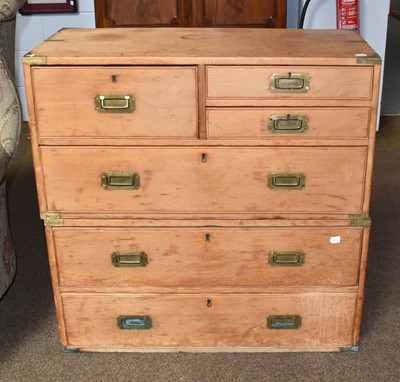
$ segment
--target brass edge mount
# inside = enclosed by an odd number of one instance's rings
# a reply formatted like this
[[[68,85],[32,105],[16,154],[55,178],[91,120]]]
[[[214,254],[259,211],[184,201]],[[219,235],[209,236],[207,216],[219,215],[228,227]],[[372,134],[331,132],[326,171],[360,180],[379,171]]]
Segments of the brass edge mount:
[[[359,350],[359,346],[354,346],[350,347],[346,347],[340,348],[340,351],[346,353],[358,352]]]
[[[46,57],[42,56],[37,56],[33,53],[29,52],[22,57],[22,63],[35,64],[45,64],[47,61]]]
[[[62,219],[61,218],[59,213],[51,212],[43,212],[45,213],[40,213],[40,217],[44,220],[44,223],[45,227],[60,227],[64,226],[64,220]]]
[[[62,351],[66,353],[78,353],[80,352],[80,348],[70,347],[63,347]]]
[[[350,222],[351,226],[364,227],[370,227],[371,225],[371,219],[368,214],[350,214],[349,217]]]
[[[364,65],[370,65],[381,64],[382,62],[382,60],[380,56],[376,53],[372,54],[374,55],[366,56],[357,56],[357,64]]]

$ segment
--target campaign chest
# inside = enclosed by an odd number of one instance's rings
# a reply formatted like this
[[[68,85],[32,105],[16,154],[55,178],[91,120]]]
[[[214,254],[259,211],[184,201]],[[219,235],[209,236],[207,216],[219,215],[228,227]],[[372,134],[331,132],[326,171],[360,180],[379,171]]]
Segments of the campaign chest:
[[[381,60],[356,32],[344,31],[238,29],[64,29],[23,57],[34,163],[41,216],[44,220],[61,341],[65,349],[80,351],[323,351],[358,350],[370,227],[369,208]]]

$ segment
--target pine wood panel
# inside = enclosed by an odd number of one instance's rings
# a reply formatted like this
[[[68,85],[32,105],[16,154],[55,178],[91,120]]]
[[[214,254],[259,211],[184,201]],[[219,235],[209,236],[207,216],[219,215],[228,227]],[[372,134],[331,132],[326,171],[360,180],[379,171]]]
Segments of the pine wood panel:
[[[106,348],[143,347],[163,348],[174,347],[190,347],[194,348],[211,347],[219,348],[224,347],[276,347],[297,348],[318,346],[347,347],[352,346],[352,335],[356,295],[352,294],[267,295],[178,295],[153,295],[149,294],[137,295],[106,295],[102,294],[92,295],[74,295],[64,294],[63,298],[69,346]],[[147,330],[120,330],[117,325],[117,317],[121,315],[149,315],[152,320],[152,328]],[[269,329],[265,326],[268,315],[301,315],[302,320],[300,329],[284,330]],[[211,300],[212,307],[207,307],[207,300]]]
[[[217,227],[296,227],[313,227],[317,226],[322,227],[351,227],[351,222],[348,214],[344,215],[336,214],[332,216],[328,216],[325,214],[285,214],[281,213],[271,214],[215,214],[210,216],[209,214],[196,214],[195,219],[190,219],[182,218],[182,214],[161,214],[153,216],[149,216],[149,214],[128,213],[118,214],[117,218],[115,213],[102,213],[96,212],[93,214],[88,213],[84,216],[78,213],[72,213],[69,212],[60,214],[65,227],[159,227],[161,218],[164,227],[206,227],[210,225]]]
[[[292,353],[315,352],[319,352],[323,353],[328,352],[341,352],[343,348],[337,347],[322,346],[324,347],[315,347],[309,348],[305,347],[299,348],[264,348],[246,347],[224,348],[223,347],[217,348],[212,348],[204,347],[200,348],[184,347],[186,348],[178,347],[163,348],[161,352],[166,353],[181,352],[190,353],[219,353],[223,352],[236,353],[278,353]],[[79,348],[79,352],[83,353],[90,352],[100,352],[105,353],[109,352],[120,353],[126,353],[130,352],[141,353],[155,353],[160,352],[159,348],[118,348],[101,348],[85,347],[83,348]]]
[[[41,154],[48,207],[49,211],[114,212],[173,212],[196,213],[246,212],[327,213],[360,213],[363,199],[366,153],[366,148],[251,148],[208,148],[204,150],[196,148],[166,148],[162,150],[147,148],[62,148],[42,147]],[[101,186],[101,175],[106,172],[125,171],[137,173],[140,177],[140,188],[128,190],[104,190]],[[306,177],[305,187],[300,190],[272,190],[267,185],[268,174],[276,172],[304,173]],[[207,162],[201,161],[204,154]]]
[[[318,107],[335,107],[333,108],[341,107],[345,108],[350,107],[356,107],[367,108],[374,104],[371,99],[317,99],[319,100],[311,99],[301,99],[301,105],[299,105],[299,100],[295,99],[291,99],[279,98],[275,99],[267,98],[248,98],[244,99],[238,98],[221,98],[215,99],[207,98],[206,103],[206,107],[275,107],[279,108],[284,107],[291,107],[298,108],[299,106],[304,107],[309,107],[313,108]]]
[[[371,229],[369,227],[364,230],[361,255],[360,264],[360,268],[359,272],[360,274],[358,295],[354,328],[353,339],[353,343],[359,343],[359,340],[361,328],[362,313],[363,309],[365,293],[366,276],[367,266],[368,254],[370,234]]]
[[[104,29],[76,28],[64,29],[33,50],[32,54],[39,57],[45,57],[46,64],[95,65],[99,64],[110,65],[137,65],[144,64],[155,65],[166,64],[173,65],[202,64],[255,65],[259,64],[280,65],[354,65],[358,62],[356,54],[374,55],[374,51],[360,36],[352,31],[340,30],[324,30],[322,34],[319,30],[311,30],[255,28],[221,28],[216,31],[212,28],[130,28],[126,29],[110,28]]]
[[[289,140],[289,144],[294,141],[300,139],[338,139],[367,138],[370,120],[370,109],[366,108],[295,108],[207,108],[207,116],[208,138],[215,139],[222,139],[226,138],[243,139],[250,138],[281,139],[286,136]],[[276,115],[287,116],[294,119],[293,115],[299,115],[307,117],[308,121],[308,125],[307,130],[303,133],[289,132],[291,133],[272,133],[269,127],[269,121],[270,117]]]
[[[207,68],[207,83],[208,87],[207,94],[209,98],[236,98],[301,99],[355,99],[359,98],[370,99],[372,95],[372,88],[373,68],[369,67],[348,67],[344,68],[323,66],[319,67],[298,67],[294,66],[260,67],[223,66],[219,67],[211,66]],[[281,74],[296,73],[307,74],[310,78],[310,89],[306,92],[302,93],[284,92],[276,93],[270,90],[269,78],[275,73]]]
[[[206,123],[207,125],[206,106],[206,68],[204,65],[200,65],[197,67],[198,75],[198,88],[199,92],[198,97],[198,106],[199,112],[198,119],[199,117],[198,126],[198,138],[202,140],[202,141],[207,138]]]
[[[362,228],[337,228],[327,229],[318,228],[258,229],[188,228],[172,229],[161,228],[157,229],[67,229],[54,231],[55,243],[61,287],[76,286],[200,286],[204,285],[211,286],[342,286],[356,285],[358,281],[358,274]],[[146,252],[148,264],[144,267],[116,267],[112,265],[111,255],[116,252]],[[272,251],[300,251],[304,253],[304,264],[300,266],[273,266],[269,261],[269,256]],[[333,237],[340,243],[331,243]]]
[[[55,243],[52,229],[47,227],[45,230],[47,244],[48,250],[48,255],[51,278],[52,285],[57,317],[59,333],[62,344],[66,345],[67,341],[67,334],[65,326],[63,305],[59,285],[60,287],[60,281],[58,268],[57,261],[57,257]]]
[[[317,226],[322,227],[351,227],[352,225],[348,214],[337,214],[328,216],[325,214],[289,214],[285,213],[265,214],[255,214],[251,213],[247,214],[240,213],[234,214],[221,213],[205,214],[200,213],[196,214],[195,218],[190,220],[182,219],[182,215],[178,213],[174,214],[163,214],[129,213],[116,214],[112,212],[104,213],[96,212],[83,215],[78,212],[62,212],[60,215],[64,223],[64,227],[159,227],[160,223],[159,219],[162,219],[163,226],[168,227],[206,227],[210,225],[217,227],[309,227]]]
[[[256,138],[207,138],[206,128],[205,124],[199,126],[199,136],[204,137],[199,139],[187,138],[161,138],[113,138],[91,137],[93,138],[71,137],[49,137],[39,138],[38,142],[40,146],[124,146],[165,147],[177,146],[178,142],[179,146],[202,147],[252,147],[285,146],[310,147],[339,146],[343,147],[364,146],[368,144],[368,138],[356,138],[344,140],[343,137],[331,138],[295,139],[286,135],[282,135],[282,140],[278,137],[272,136]]]
[[[29,125],[32,153],[33,165],[35,174],[36,184],[39,206],[40,211],[46,210],[47,205],[46,198],[45,189],[44,191],[43,175],[39,150],[39,146],[37,138],[37,127],[35,121],[34,93],[33,88],[31,84],[31,70],[30,66],[25,64],[23,67],[24,73],[24,79],[26,84],[25,88],[27,104],[30,122]]]
[[[59,67],[45,68],[33,68],[33,85],[35,93],[36,117],[39,137],[149,137],[197,137],[197,121],[198,117],[197,100],[196,67],[172,67],[168,68],[154,67],[88,67]],[[135,97],[136,109],[131,113],[106,113],[97,111],[95,107],[95,96],[100,95],[131,95]]]
[[[364,203],[364,210],[369,210],[370,201],[372,188],[372,180],[374,160],[376,133],[375,128],[379,126],[378,122],[380,117],[379,113],[380,107],[379,102],[380,90],[381,70],[381,66],[377,65],[374,70],[375,70],[375,75],[373,81],[373,98],[371,120],[371,126],[369,140],[369,148],[367,164],[366,179],[365,183],[366,183]]]
[[[236,287],[228,286],[226,287],[218,286],[152,286],[142,285],[144,286],[103,286],[101,287],[87,286],[59,287],[59,291],[64,294],[74,293],[79,294],[83,293],[96,294],[100,293],[105,294],[109,293],[114,294],[126,293],[145,294],[149,293],[152,294],[213,294],[217,293],[222,294],[226,293],[231,294],[284,294],[291,295],[295,294],[318,293],[324,294],[335,293],[350,293],[357,294],[359,290],[359,286],[267,286]]]
[[[65,226],[46,229],[51,272],[62,344],[94,351],[210,351],[272,351],[333,350],[358,345],[366,271],[369,228],[353,227],[349,214],[368,214],[371,183],[380,65],[360,63],[356,57],[375,55],[359,35],[346,31],[185,28],[64,29],[26,56],[25,74],[32,135],[32,143],[41,212],[59,212]],[[196,0],[193,9],[194,23],[202,23],[207,14],[214,24],[241,22],[241,14],[251,18],[263,7],[269,7],[266,1],[240,11],[239,7],[248,1]],[[130,91],[139,83],[136,110],[132,115],[96,115],[94,95]],[[267,111],[283,115],[306,112],[311,125],[303,136],[272,136],[266,129]],[[305,94],[269,93],[269,75],[280,71],[287,73],[306,72],[311,78],[311,89]],[[100,178],[103,172],[128,171],[140,174],[140,187],[136,190],[103,190]],[[135,22],[165,23],[184,0],[168,1],[163,15],[156,13],[158,1],[141,3],[144,13],[133,11]],[[272,172],[305,173],[305,187],[300,190],[271,190],[267,185],[267,175]],[[132,269],[112,267],[110,254],[115,251],[145,251],[149,257],[147,267]],[[267,258],[270,251],[303,250],[306,263],[298,268],[270,267]],[[295,314],[303,317],[300,329],[278,330],[266,329],[266,317],[272,314]],[[152,330],[118,330],[116,316],[149,314],[153,320]],[[172,19],[179,24],[191,17],[187,11]],[[115,9],[108,8],[108,24]]]

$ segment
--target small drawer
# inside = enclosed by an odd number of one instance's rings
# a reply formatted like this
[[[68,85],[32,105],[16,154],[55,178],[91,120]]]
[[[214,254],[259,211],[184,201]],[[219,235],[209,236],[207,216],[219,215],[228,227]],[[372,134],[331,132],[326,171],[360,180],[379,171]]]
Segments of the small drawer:
[[[109,294],[84,294],[62,295],[68,346],[80,348],[101,348],[175,349],[184,348],[188,349],[229,348],[233,349],[260,348],[288,348],[351,347],[356,301],[356,294],[282,294],[269,295],[233,294],[188,295],[178,294]]]
[[[355,227],[351,228],[338,227],[326,229],[313,227],[303,228],[294,227],[286,228],[211,228],[207,229],[183,228],[136,228],[65,228],[53,230],[61,287],[92,286],[188,286],[353,286],[358,284],[358,272],[363,229]]]
[[[315,147],[311,148],[297,147],[239,148],[168,148],[58,147],[40,147],[48,211],[77,212],[154,213],[191,213],[195,214],[240,213],[361,213],[363,199],[367,152],[366,147]]]
[[[372,95],[372,89],[373,67],[326,67],[280,66],[276,67],[262,66],[209,66],[207,70],[207,97],[213,99],[277,99],[281,98],[292,99],[370,99]]]
[[[37,126],[39,137],[133,137],[144,138],[151,137],[166,138],[171,137],[180,138],[197,138],[197,101],[196,68],[191,67],[43,67],[32,68],[36,108]]]
[[[208,138],[215,139],[263,139],[268,138],[315,139],[337,139],[368,138],[370,118],[370,108],[364,108],[207,108],[207,120]]]

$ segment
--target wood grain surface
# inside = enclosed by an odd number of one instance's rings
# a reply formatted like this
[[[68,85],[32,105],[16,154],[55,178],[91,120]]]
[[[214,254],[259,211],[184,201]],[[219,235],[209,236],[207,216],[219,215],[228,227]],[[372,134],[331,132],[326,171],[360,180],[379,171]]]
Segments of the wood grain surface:
[[[205,214],[245,212],[258,213],[276,212],[297,213],[360,213],[363,199],[366,153],[366,148],[209,148],[202,150],[198,148],[166,148],[161,150],[156,148],[66,148],[42,147],[41,152],[48,207],[50,211],[82,212],[82,217],[88,212],[128,212]],[[125,171],[140,174],[140,185],[139,189],[121,190],[106,190],[101,187],[101,175],[105,172]],[[277,172],[304,173],[306,177],[304,188],[295,190],[274,190],[267,186],[268,174]],[[204,153],[206,162],[201,161]]]
[[[191,228],[163,228],[122,229],[114,228],[60,229],[54,231],[55,246],[61,287],[108,286],[234,286],[349,286],[358,284],[358,274],[363,229],[359,228],[279,228],[210,228],[197,229]],[[112,264],[111,255],[116,252],[126,254],[133,252],[146,252],[148,264],[143,267],[116,267]],[[272,251],[283,252],[302,252],[304,256],[304,264],[297,266],[275,266],[268,261]]]
[[[352,335],[356,294],[255,295],[181,294],[166,294],[118,295],[100,294],[63,294],[63,300],[69,346],[78,347],[120,348],[149,347],[157,348],[180,347],[213,347],[217,348],[222,347],[288,347],[293,348],[327,346],[347,347],[352,345]],[[149,315],[152,320],[152,328],[148,330],[122,330],[117,325],[117,317],[121,315]],[[266,327],[267,317],[271,315],[301,315],[301,325],[299,329],[284,330],[270,329]]]
[[[121,137],[196,138],[198,117],[196,68],[192,67],[163,68],[159,67],[143,67],[127,68],[123,67],[71,68],[60,67],[44,68],[40,67],[33,70],[33,84],[35,95],[36,114],[38,133],[40,137]],[[135,99],[136,109],[131,113],[108,113],[96,111],[95,100],[96,95],[132,95]]]

